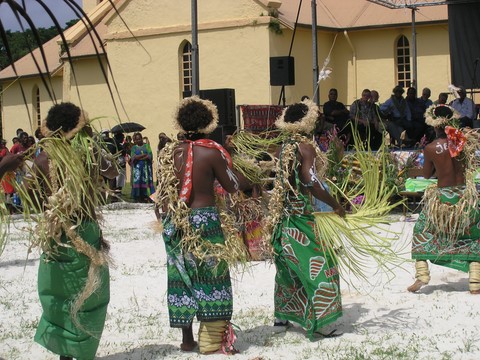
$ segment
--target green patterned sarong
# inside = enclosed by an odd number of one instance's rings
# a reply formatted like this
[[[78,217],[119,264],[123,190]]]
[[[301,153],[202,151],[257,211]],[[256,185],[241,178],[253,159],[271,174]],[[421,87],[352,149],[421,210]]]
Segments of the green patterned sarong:
[[[164,230],[163,234],[167,255],[168,295],[167,299],[169,311],[170,327],[189,327],[196,315],[199,321],[231,320],[233,311],[233,300],[230,276],[228,266],[225,261],[218,261],[214,256],[201,262],[192,254],[183,252],[180,245],[181,234],[170,221],[168,217],[164,222]],[[191,224],[195,229],[199,229],[203,240],[218,244],[224,244],[224,236],[221,227],[219,213],[215,207],[206,207],[204,208],[192,209],[189,218]]]
[[[333,322],[342,315],[339,274],[337,268],[337,261],[332,255],[322,251],[324,247],[316,236],[315,231],[315,221],[311,204],[307,196],[301,193],[298,170],[299,164],[295,156],[293,167],[293,175],[295,179],[296,187],[295,195],[291,192],[285,192],[283,215],[281,222],[276,224],[272,239],[272,244],[275,251],[275,263],[277,270],[275,281],[275,317],[282,320],[288,320],[296,322],[306,329],[307,335],[311,340],[319,329]],[[280,172],[276,175],[283,179],[283,147],[280,156]]]
[[[463,215],[470,218],[471,224],[468,231],[464,234],[458,237],[456,241],[452,243],[444,236],[435,233],[430,229],[426,229],[426,222],[428,214],[422,211],[414,227],[412,245],[412,258],[418,260],[429,260],[435,264],[448,267],[466,272],[469,272],[469,263],[473,261],[480,262],[480,212],[478,207],[467,214]],[[437,195],[442,203],[455,205],[463,195],[464,187],[453,187],[437,188]]]
[[[322,252],[322,245],[315,235],[314,227],[315,221],[313,215],[304,210],[298,213],[292,213],[284,218],[281,226],[277,227],[273,242],[277,272],[275,280],[275,317],[280,319],[293,321],[305,328],[310,339],[321,328],[333,322],[342,315],[339,276],[335,260],[328,254]]]
[[[68,356],[81,360],[89,360],[94,359],[99,344],[99,340],[103,330],[110,296],[109,287],[109,272],[106,266],[101,269],[101,284],[99,289],[86,300],[78,314],[78,319],[83,329],[81,329],[74,324],[70,314],[71,304],[79,293],[84,289],[91,261],[84,255],[79,253],[71,247],[57,247],[56,255],[41,254],[38,276],[38,291],[43,311],[34,339],[38,343],[58,355]],[[77,229],[78,234],[88,243],[97,249],[100,249],[101,235],[100,228],[96,222],[90,221],[81,224]],[[68,244],[69,240],[63,234],[61,241]]]

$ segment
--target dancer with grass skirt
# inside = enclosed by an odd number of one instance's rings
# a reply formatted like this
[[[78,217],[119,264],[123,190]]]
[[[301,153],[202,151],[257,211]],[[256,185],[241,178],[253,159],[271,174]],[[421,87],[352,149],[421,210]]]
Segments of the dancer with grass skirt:
[[[434,176],[438,177],[438,183],[428,188],[425,192],[423,201],[424,207],[415,226],[412,244],[412,258],[416,260],[416,282],[408,287],[408,291],[415,292],[430,282],[430,275],[427,260],[434,264],[448,267],[469,273],[469,289],[472,294],[480,294],[480,220],[479,197],[474,180],[479,165],[479,161],[475,154],[479,147],[479,134],[472,130],[463,131],[458,128],[460,115],[451,107],[444,105],[432,105],[426,111],[426,124],[433,127],[436,132],[436,139],[424,148],[424,165],[423,170],[425,179]]]
[[[277,271],[275,281],[275,325],[288,325],[288,321],[294,321],[306,329],[308,337],[312,338],[325,326],[333,322],[342,315],[339,281],[336,255],[323,251],[322,240],[316,236],[314,215],[312,205],[309,199],[309,194],[326,203],[341,217],[345,217],[345,209],[323,188],[321,180],[326,170],[327,158],[307,136],[313,132],[318,114],[318,108],[310,99],[285,108],[283,113],[276,122],[277,127],[290,135],[277,152],[278,162],[274,187],[269,205],[270,215],[267,221],[267,234],[271,233],[271,238]]]
[[[175,126],[186,139],[169,143],[161,151],[159,157],[157,203],[161,205],[165,214],[163,235],[167,254],[168,304],[171,327],[181,328],[183,336],[181,347],[182,351],[192,351],[197,345],[193,338],[192,323],[195,315],[200,322],[198,344],[200,353],[205,354],[218,352],[225,353],[236,353],[233,345],[235,338],[230,322],[233,309],[232,289],[228,264],[246,260],[248,255],[237,230],[227,216],[216,207],[214,185],[216,180],[229,193],[235,192],[244,186],[246,182],[241,175],[234,173],[229,153],[222,146],[206,138],[218,125],[218,112],[216,106],[211,102],[194,96],[183,100],[178,107],[175,118]]]
[[[100,182],[101,176],[112,178],[118,175],[113,163],[102,156],[101,151],[92,139],[92,133],[86,113],[72,103],[62,103],[52,107],[42,125],[42,132],[45,137],[37,144],[43,150],[35,160],[34,165],[27,173],[23,184],[17,190],[24,206],[26,218],[35,213],[36,228],[34,230],[36,236],[34,244],[42,249],[38,274],[38,291],[43,311],[35,336],[35,341],[49,350],[59,355],[61,359],[75,359],[89,360],[94,359],[104,325],[109,298],[108,246],[104,241],[97,220],[96,209],[103,201],[102,192],[104,188]]]

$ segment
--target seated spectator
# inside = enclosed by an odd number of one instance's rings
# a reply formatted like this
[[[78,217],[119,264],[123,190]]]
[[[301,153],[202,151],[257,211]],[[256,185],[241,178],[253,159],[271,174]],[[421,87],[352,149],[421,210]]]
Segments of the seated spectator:
[[[432,104],[436,105],[443,104],[444,106],[447,102],[448,98],[448,93],[443,92],[438,95],[438,99]]]
[[[420,98],[419,98],[423,103],[424,101],[425,108],[427,108],[433,104],[432,100],[430,99],[431,95],[431,90],[427,87],[422,90],[422,94]],[[408,93],[407,94],[408,96]]]
[[[463,86],[459,86],[460,90],[458,92],[459,97],[451,102],[450,106],[460,113],[461,116],[460,121],[460,127],[473,127],[473,122],[476,118],[475,106],[474,102],[470,99],[466,97],[466,91]]]
[[[338,95],[337,89],[331,88],[328,95],[329,100],[323,104],[323,110],[326,122],[327,122],[336,126],[338,131],[338,136],[344,138],[343,140],[349,141],[351,137],[351,128],[349,125],[349,115],[350,113],[343,103],[337,101]]]
[[[392,91],[392,96],[384,103],[380,107],[380,112],[387,117],[386,128],[395,146],[401,147],[403,144],[401,137],[402,132],[411,126],[411,114],[410,109],[404,97],[403,98],[404,89],[400,86],[395,86]]]
[[[363,89],[361,99],[355,100],[350,107],[350,118],[353,123],[352,131],[357,130],[360,137],[363,142],[368,142],[372,150],[378,150],[383,140],[379,120],[376,113],[375,108],[370,101],[371,93],[369,89]]]
[[[416,98],[416,88],[410,87],[407,91],[406,101],[410,110],[412,120],[411,123],[411,127],[407,128],[407,134],[410,142],[406,145],[412,146],[420,142],[421,139],[425,134],[426,127],[424,115],[427,108],[425,101],[420,98]]]

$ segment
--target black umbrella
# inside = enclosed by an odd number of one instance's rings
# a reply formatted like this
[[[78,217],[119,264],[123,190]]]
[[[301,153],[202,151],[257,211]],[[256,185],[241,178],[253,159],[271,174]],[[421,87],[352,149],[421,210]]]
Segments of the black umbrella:
[[[113,133],[117,133],[119,132],[124,133],[139,132],[145,129],[146,128],[142,125],[134,122],[125,122],[127,123],[122,123],[115,126],[110,130]]]

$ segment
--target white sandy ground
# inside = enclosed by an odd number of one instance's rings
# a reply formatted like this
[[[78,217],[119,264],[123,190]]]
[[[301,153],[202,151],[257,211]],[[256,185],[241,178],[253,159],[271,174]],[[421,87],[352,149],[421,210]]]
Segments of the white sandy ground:
[[[403,268],[394,269],[395,277],[389,282],[376,276],[376,287],[357,281],[361,292],[343,285],[342,296],[344,316],[326,330],[336,329],[344,336],[309,341],[300,327],[294,327],[284,332],[273,327],[273,294],[275,267],[267,262],[253,262],[247,272],[232,271],[235,304],[233,322],[239,327],[237,347],[242,352],[234,359],[480,359],[480,297],[468,293],[468,275],[454,270],[433,266],[431,284],[418,294],[410,294],[404,289],[413,282],[413,264],[407,263]],[[155,217],[151,206],[138,205],[129,209],[105,211],[104,235],[111,243],[116,266],[111,269],[111,297],[106,324],[97,355],[98,359],[106,360],[195,359],[203,357],[197,353],[183,353],[179,351],[181,330],[169,328],[166,301],[166,258],[161,235],[155,228]],[[31,253],[27,261],[26,235],[12,228],[8,245],[0,259],[0,360],[25,359],[59,359],[32,341],[41,310],[36,291],[38,253]],[[409,245],[414,223],[395,216],[390,228],[401,233],[401,238],[395,246],[404,252],[403,257],[408,258]],[[210,355],[210,359],[222,359],[224,355]],[[198,328],[198,323],[194,323],[194,333]],[[23,224],[17,221],[17,228]]]

